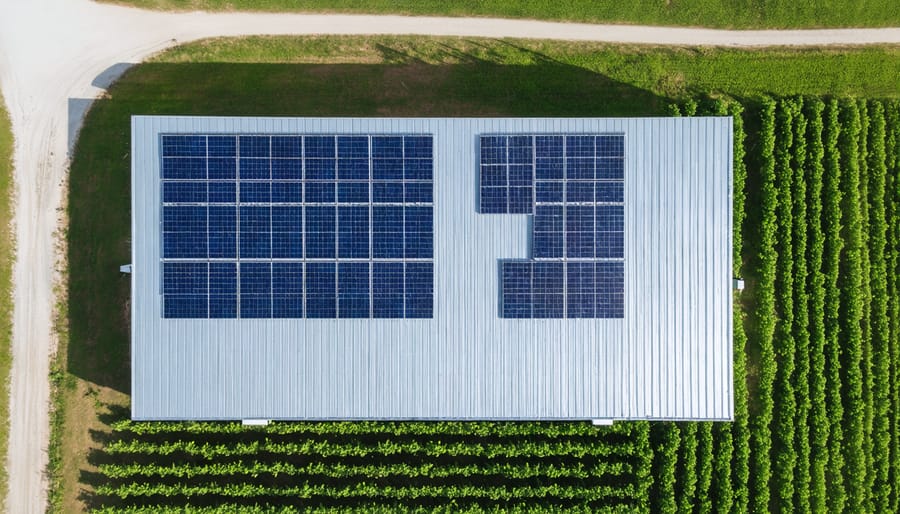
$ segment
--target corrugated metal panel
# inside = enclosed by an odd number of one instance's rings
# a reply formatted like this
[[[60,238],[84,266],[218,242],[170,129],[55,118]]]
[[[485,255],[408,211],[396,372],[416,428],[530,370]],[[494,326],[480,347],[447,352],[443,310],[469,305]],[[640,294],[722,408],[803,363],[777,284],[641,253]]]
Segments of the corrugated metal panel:
[[[733,415],[731,278],[732,118],[454,118],[450,119],[138,117],[132,119],[132,258],[132,414],[135,419],[594,419],[731,419]],[[177,320],[161,318],[159,134],[179,132],[264,133],[432,133],[435,138],[435,297],[434,320]],[[477,137],[483,133],[538,133],[542,132],[625,132],[626,140],[625,318],[617,320],[509,320],[498,318],[498,259],[529,258],[529,216],[477,214]]]

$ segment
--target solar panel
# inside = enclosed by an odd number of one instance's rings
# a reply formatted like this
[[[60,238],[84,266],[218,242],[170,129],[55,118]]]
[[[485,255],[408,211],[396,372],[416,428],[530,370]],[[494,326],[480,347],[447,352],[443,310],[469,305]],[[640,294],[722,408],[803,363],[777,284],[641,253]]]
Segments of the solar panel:
[[[624,134],[520,135],[483,135],[480,139],[479,207],[481,213],[534,214],[532,226],[532,261],[502,261],[501,266],[501,316],[505,318],[622,318],[624,312]]]
[[[429,318],[433,316],[433,139],[431,135],[222,135],[184,134],[161,136],[161,185],[163,316],[169,318]]]

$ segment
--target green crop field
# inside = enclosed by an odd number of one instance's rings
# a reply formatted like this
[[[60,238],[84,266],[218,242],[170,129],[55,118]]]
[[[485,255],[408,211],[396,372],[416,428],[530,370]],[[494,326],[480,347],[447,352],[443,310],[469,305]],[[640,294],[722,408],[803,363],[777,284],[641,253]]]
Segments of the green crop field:
[[[690,0],[665,2],[654,0],[635,0],[631,2],[618,2],[614,0],[568,0],[560,2],[550,2],[543,0],[456,0],[449,1],[425,0],[399,3],[388,0],[359,0],[351,2],[336,2],[332,0],[308,0],[300,2],[293,0],[111,0],[118,3],[153,9],[230,11],[234,10],[403,14],[418,15],[483,16],[635,24],[699,26],[730,28],[788,28],[894,26],[900,24],[900,13],[892,0],[822,0],[815,2],[765,1],[739,2],[724,0]]]
[[[2,223],[0,227],[0,459],[5,460],[8,440],[9,406],[8,380],[11,363],[12,279],[12,270],[14,255],[14,237],[11,223],[13,198],[13,169],[12,165],[13,139],[10,122],[3,98],[0,95],[0,219]],[[0,487],[5,492],[7,485],[6,467],[0,471]]]
[[[667,49],[462,38],[317,38],[253,38],[200,42],[175,49],[129,71],[88,114],[71,166],[68,211],[68,282],[59,329],[63,339],[55,369],[56,407],[51,454],[53,511],[68,512],[91,509],[107,512],[274,512],[302,508],[317,511],[618,511],[898,511],[900,378],[900,309],[897,292],[900,188],[900,50],[896,48],[752,51]],[[276,423],[264,429],[246,429],[234,423],[137,423],[128,421],[128,278],[109,272],[129,258],[129,117],[134,114],[433,116],[511,115],[564,116],[727,114],[735,115],[735,275],[747,277],[748,288],[735,301],[735,423],[620,423],[603,429],[580,423]]]

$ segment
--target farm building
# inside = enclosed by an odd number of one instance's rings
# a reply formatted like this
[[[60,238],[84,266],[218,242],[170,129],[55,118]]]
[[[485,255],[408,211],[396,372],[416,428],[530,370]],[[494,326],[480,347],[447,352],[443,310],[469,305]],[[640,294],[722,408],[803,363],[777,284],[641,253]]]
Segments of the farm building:
[[[134,419],[408,419],[583,420],[657,419],[731,420],[732,416],[732,120],[727,117],[643,118],[254,118],[135,116],[132,120],[132,415]]]

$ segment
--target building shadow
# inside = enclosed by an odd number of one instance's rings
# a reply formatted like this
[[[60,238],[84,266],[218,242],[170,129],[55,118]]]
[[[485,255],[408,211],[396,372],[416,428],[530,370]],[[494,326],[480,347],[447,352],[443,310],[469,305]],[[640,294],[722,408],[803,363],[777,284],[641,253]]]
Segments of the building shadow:
[[[68,371],[85,380],[126,393],[130,392],[130,277],[119,272],[119,265],[130,263],[130,117],[141,114],[265,116],[620,116],[664,114],[668,100],[587,69],[555,61],[537,53],[527,59],[528,65],[500,65],[452,48],[446,50],[455,61],[451,64],[430,64],[397,48],[384,47],[380,50],[393,64],[367,64],[149,63],[129,68],[128,64],[116,64],[96,78],[95,85],[106,86],[128,68],[128,74],[110,87],[109,96],[94,101],[70,99],[70,120],[87,113],[72,159],[69,181],[68,227]],[[159,230],[159,226],[136,228],[140,230]]]

